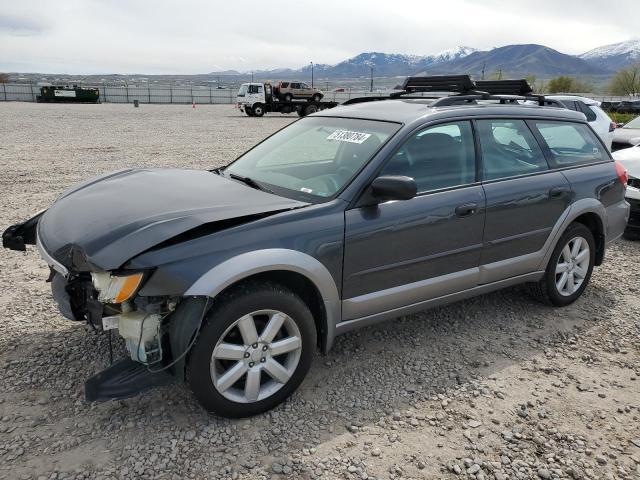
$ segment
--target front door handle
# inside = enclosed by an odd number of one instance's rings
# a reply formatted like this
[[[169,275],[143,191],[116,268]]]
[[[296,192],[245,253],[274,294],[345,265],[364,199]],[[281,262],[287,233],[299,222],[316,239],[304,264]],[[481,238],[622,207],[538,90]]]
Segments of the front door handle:
[[[476,212],[478,208],[478,204],[476,203],[469,203],[458,206],[455,210],[455,212],[458,217],[464,217],[472,215]]]
[[[556,198],[564,196],[566,194],[570,193],[571,189],[567,186],[557,186],[559,187],[554,187],[549,190],[549,196],[553,198]]]

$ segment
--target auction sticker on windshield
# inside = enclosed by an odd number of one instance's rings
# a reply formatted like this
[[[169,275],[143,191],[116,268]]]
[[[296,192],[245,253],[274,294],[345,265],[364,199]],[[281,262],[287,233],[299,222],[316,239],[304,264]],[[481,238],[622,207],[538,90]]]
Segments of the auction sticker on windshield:
[[[361,144],[369,138],[371,134],[352,131],[342,130],[337,130],[330,134],[327,138],[327,140],[334,140],[347,142]]]

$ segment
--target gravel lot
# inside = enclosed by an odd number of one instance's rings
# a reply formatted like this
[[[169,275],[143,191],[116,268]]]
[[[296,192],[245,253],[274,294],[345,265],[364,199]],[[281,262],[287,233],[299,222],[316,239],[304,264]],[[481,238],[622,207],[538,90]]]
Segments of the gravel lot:
[[[35,252],[0,251],[0,478],[86,478],[271,478],[420,479],[424,478],[529,479],[569,478],[573,479],[640,478],[640,308],[638,264],[640,242],[621,241],[608,251],[605,265],[597,269],[584,296],[572,306],[560,310],[538,305],[517,287],[341,336],[329,356],[317,356],[309,376],[289,402],[266,415],[238,421],[219,419],[203,412],[185,387],[166,387],[130,400],[90,405],[83,401],[84,378],[108,365],[107,340],[58,315],[46,284],[47,268]],[[133,166],[211,167],[224,164],[268,134],[295,119],[291,116],[243,117],[230,106],[191,106],[57,105],[0,102],[1,229],[48,206],[66,186],[106,171]]]

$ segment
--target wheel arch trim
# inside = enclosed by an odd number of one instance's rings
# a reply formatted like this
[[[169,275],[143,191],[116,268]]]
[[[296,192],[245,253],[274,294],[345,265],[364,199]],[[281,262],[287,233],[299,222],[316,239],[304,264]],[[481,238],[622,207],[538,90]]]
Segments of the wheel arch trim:
[[[551,256],[560,238],[569,225],[582,215],[589,213],[595,214],[599,219],[601,226],[603,229],[602,235],[606,235],[605,224],[606,210],[602,203],[596,199],[592,198],[586,198],[576,201],[567,208],[554,228],[549,239],[551,240],[546,247],[546,251],[538,268],[544,269],[548,263]]]
[[[317,288],[324,304],[326,314],[325,325],[326,337],[323,343],[325,352],[330,349],[334,339],[336,324],[341,320],[341,304],[337,287],[332,275],[321,262],[307,254],[295,250],[275,248],[247,252],[231,258],[214,267],[198,278],[184,294],[186,296],[207,296],[213,298],[230,286],[242,280],[257,274],[272,271],[290,271],[303,275]]]

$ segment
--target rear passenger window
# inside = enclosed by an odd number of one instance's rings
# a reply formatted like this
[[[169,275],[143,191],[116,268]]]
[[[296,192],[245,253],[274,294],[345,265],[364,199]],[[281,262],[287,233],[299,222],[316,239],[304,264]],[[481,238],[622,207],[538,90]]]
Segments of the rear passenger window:
[[[481,120],[477,122],[482,154],[483,166],[483,180],[491,180],[534,173],[547,170],[548,166],[543,153],[525,122],[521,120]]]
[[[584,113],[586,117],[589,122],[595,121],[597,117],[595,112],[587,105],[581,101],[577,101],[576,104],[578,108],[578,111]]]
[[[590,129],[586,125],[578,123],[556,122],[548,122],[536,121],[535,125],[551,151],[556,165],[561,167],[610,160],[604,148],[600,142]]]
[[[419,193],[446,188],[474,183],[476,174],[474,143],[470,122],[462,121],[429,127],[411,136],[389,161],[383,170],[381,175],[399,175],[411,177],[415,180]]]

